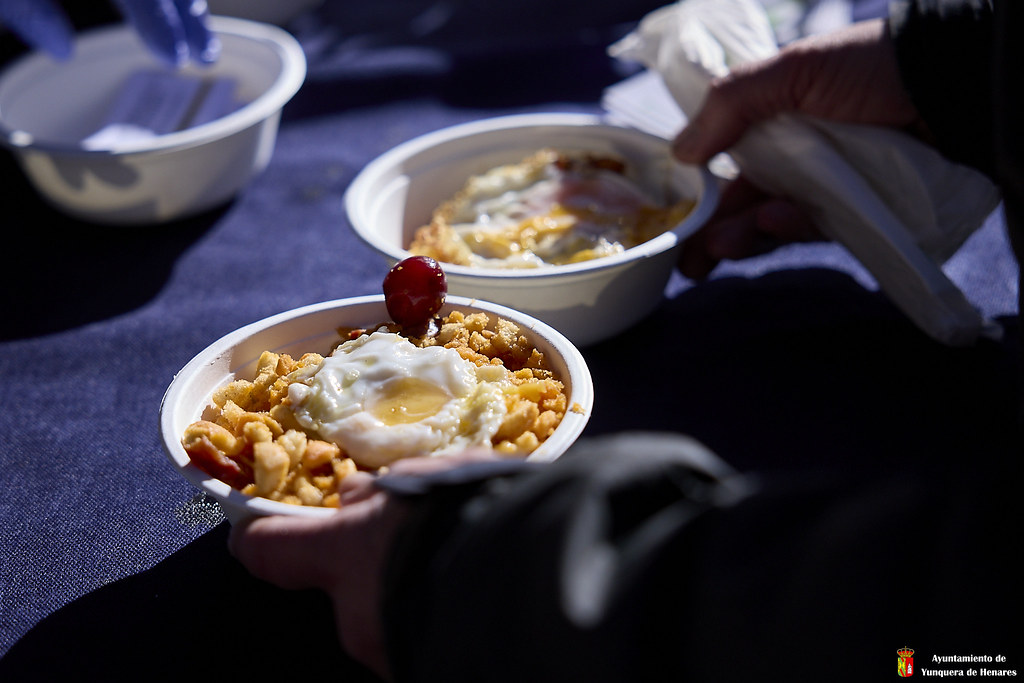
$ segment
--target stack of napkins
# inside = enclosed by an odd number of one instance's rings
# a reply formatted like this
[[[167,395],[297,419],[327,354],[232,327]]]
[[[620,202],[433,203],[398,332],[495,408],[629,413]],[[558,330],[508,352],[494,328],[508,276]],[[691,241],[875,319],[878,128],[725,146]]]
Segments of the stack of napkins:
[[[784,115],[755,126],[728,153],[745,176],[766,191],[792,199],[804,209],[827,237],[841,243],[869,270],[892,301],[927,334],[948,345],[968,345],[982,335],[997,334],[998,328],[984,318],[946,276],[940,267],[999,205],[999,191],[982,173],[948,161],[930,147],[901,132],[889,129],[829,122],[793,115]],[[639,62],[658,75],[686,118],[696,115],[712,78],[726,74],[736,65],[769,57],[779,48],[763,7],[754,0],[682,0],[647,15],[636,30],[609,48],[617,58]]]

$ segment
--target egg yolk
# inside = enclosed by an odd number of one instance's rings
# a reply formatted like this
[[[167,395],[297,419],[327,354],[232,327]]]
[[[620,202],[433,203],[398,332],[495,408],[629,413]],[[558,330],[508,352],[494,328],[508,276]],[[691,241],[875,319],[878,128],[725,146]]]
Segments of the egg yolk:
[[[415,377],[403,377],[387,383],[382,389],[381,393],[368,408],[371,413],[384,424],[388,426],[418,422],[437,413],[451,398],[450,394],[442,387]]]

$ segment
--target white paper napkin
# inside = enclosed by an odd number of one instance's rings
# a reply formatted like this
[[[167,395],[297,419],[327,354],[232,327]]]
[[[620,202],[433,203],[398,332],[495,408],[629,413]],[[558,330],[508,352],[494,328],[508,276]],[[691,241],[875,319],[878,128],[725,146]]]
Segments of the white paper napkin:
[[[998,334],[998,327],[985,319],[946,276],[940,267],[999,204],[999,190],[981,173],[946,160],[932,148],[899,131],[824,121],[786,114],[753,127],[729,153],[745,176],[764,190],[791,198],[809,214],[826,236],[843,244],[872,274],[890,299],[927,334],[948,345],[968,345],[982,335]],[[725,74],[736,65],[769,57],[779,48],[763,7],[753,0],[683,0],[655,11],[645,17],[634,31],[608,49],[614,57],[639,62],[660,76],[685,118],[696,115],[712,78]]]

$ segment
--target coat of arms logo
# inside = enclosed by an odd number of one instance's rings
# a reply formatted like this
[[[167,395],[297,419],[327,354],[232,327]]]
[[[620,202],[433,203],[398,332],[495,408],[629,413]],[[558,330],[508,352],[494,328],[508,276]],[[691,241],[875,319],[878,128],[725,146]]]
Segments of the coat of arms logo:
[[[900,677],[908,677],[913,675],[913,658],[914,650],[908,647],[903,647],[897,651],[898,655],[898,673]]]

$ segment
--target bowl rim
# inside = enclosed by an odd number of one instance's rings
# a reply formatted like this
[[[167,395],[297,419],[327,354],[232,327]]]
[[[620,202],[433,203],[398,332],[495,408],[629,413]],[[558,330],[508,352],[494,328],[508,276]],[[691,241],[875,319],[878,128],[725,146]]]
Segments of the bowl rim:
[[[196,371],[223,355],[240,342],[259,332],[298,318],[330,310],[369,304],[384,304],[384,294],[351,297],[310,304],[278,313],[243,326],[220,337],[190,359],[173,377],[161,399],[158,416],[163,451],[173,467],[195,487],[218,501],[230,519],[243,509],[250,515],[286,514],[304,516],[326,516],[334,513],[337,509],[293,505],[255,496],[249,496],[208,475],[190,462],[180,442],[181,437],[174,425],[174,407]],[[593,379],[584,356],[572,342],[551,326],[527,314],[496,303],[450,294],[446,299],[445,308],[459,307],[476,309],[507,318],[521,327],[525,327],[560,351],[572,381],[571,405],[556,431],[558,438],[555,444],[566,442],[566,449],[581,435],[592,414],[594,401]],[[547,456],[535,458],[531,456],[527,460],[543,461],[553,459]]]
[[[210,16],[208,26],[216,34],[229,35],[269,45],[281,59],[281,72],[271,85],[255,99],[229,114],[201,125],[155,137],[149,140],[123,143],[106,149],[86,149],[74,144],[38,139],[29,132],[8,127],[0,111],[0,142],[15,151],[28,150],[69,157],[97,158],[141,154],[163,153],[202,145],[246,129],[267,119],[283,107],[300,88],[306,77],[307,67],[305,55],[299,42],[284,29],[265,23],[232,17]],[[23,70],[59,67],[60,63],[43,53],[36,50],[14,61],[0,76],[0,85]],[[126,24],[116,24],[86,31],[75,38],[75,51],[79,50],[81,45],[101,42],[125,34],[134,33],[134,29]]]
[[[412,253],[387,243],[355,219],[361,202],[365,202],[370,195],[368,186],[376,176],[395,166],[398,161],[444,143],[483,133],[520,128],[549,127],[593,128],[601,130],[611,130],[664,144],[669,152],[669,140],[639,129],[614,123],[599,114],[567,112],[540,112],[491,117],[445,127],[412,138],[384,152],[363,167],[346,189],[343,199],[349,226],[365,244],[396,262],[407,257]],[[540,279],[590,273],[615,268],[657,255],[675,247],[707,221],[718,206],[719,190],[717,177],[705,166],[694,166],[704,181],[704,191],[695,209],[677,226],[648,241],[619,253],[578,263],[530,268],[510,269],[470,266],[444,263],[446,275],[467,279],[508,280]],[[668,155],[671,163],[677,163]]]

